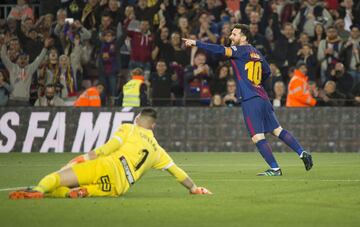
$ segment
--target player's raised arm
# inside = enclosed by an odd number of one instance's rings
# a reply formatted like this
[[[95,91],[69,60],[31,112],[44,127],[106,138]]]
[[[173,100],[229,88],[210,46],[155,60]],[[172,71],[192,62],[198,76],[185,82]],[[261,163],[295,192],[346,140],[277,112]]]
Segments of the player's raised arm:
[[[207,43],[195,40],[183,38],[182,40],[184,41],[186,46],[190,47],[195,46],[201,49],[203,49],[215,54],[221,54],[231,58],[232,55],[232,49],[229,47],[221,46],[223,45],[213,44]]]
[[[195,46],[201,49],[203,49],[216,54],[220,54],[224,55],[228,57],[239,57],[241,54],[239,50],[238,51],[239,46],[248,45],[248,41],[250,36],[250,32],[247,25],[241,24],[235,24],[231,30],[231,34],[229,38],[231,41],[231,47],[226,47],[221,45],[215,44],[205,43],[200,41],[189,39],[187,39],[183,38],[183,40],[188,47]]]

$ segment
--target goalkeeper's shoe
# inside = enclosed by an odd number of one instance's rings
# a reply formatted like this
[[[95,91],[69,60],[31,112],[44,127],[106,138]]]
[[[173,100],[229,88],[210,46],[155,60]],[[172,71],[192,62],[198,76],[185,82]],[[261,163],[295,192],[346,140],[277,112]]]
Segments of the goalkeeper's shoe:
[[[270,169],[267,170],[261,173],[258,173],[257,176],[282,176],[282,172],[281,169],[276,170]]]
[[[306,171],[308,171],[313,167],[313,163],[311,154],[305,151],[303,151],[300,156],[300,157],[302,160],[305,166]]]
[[[190,194],[195,194],[199,195],[204,194],[212,195],[212,192],[207,189],[203,187],[198,187],[194,190],[190,190]]]
[[[14,191],[9,193],[9,198],[14,200],[21,199],[39,199],[44,198],[44,193],[30,189],[24,189],[26,190],[22,190]]]
[[[87,197],[89,193],[88,192],[86,188],[84,188],[78,187],[80,188],[75,188],[71,190],[70,191],[68,195],[69,197],[74,199],[78,198],[82,198]]]

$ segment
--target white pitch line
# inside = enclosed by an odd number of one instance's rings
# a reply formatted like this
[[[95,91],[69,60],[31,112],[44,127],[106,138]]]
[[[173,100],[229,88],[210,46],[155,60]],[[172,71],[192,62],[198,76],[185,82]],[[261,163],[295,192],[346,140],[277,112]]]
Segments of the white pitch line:
[[[213,180],[215,179],[195,179],[198,181],[215,181],[224,182],[228,181],[235,182],[239,181],[246,182],[283,182],[304,182],[308,181],[313,182],[360,182],[360,179],[317,179],[311,180],[313,179],[219,179]]]
[[[29,187],[35,187],[33,186],[22,186],[24,187],[20,187],[6,188],[0,189],[0,192],[5,191],[11,191],[16,190],[25,189]]]
[[[197,182],[198,181],[207,181],[212,182],[210,181],[219,182],[307,182],[305,181],[312,182],[360,182],[360,179],[280,179],[281,177],[274,179],[263,179],[262,177],[258,177],[262,179],[209,179],[195,178]],[[167,177],[169,176],[165,176],[161,175],[162,176],[155,176],[157,177],[151,176],[153,177],[148,177],[148,179],[151,178],[151,180],[155,180],[158,178]]]
[[[274,180],[268,179],[195,179],[198,181],[205,181],[230,182],[279,182],[303,182],[307,181],[320,182],[360,182],[360,179],[313,179],[315,180],[309,179],[272,179]],[[18,187],[6,188],[0,189],[0,192],[6,191],[10,191],[24,189],[33,187],[35,186],[21,186],[23,187]],[[152,180],[153,180],[157,178],[161,178],[164,176],[159,176],[157,177],[148,177]]]

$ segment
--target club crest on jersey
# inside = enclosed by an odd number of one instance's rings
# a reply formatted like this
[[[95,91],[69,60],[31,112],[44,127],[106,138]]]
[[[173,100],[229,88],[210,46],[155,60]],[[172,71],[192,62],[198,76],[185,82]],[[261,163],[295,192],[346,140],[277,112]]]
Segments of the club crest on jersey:
[[[255,59],[260,59],[260,58],[259,54],[255,53],[256,52],[251,52],[250,54],[250,58]]]
[[[236,46],[231,46],[231,47],[234,51],[238,51],[237,50]]]

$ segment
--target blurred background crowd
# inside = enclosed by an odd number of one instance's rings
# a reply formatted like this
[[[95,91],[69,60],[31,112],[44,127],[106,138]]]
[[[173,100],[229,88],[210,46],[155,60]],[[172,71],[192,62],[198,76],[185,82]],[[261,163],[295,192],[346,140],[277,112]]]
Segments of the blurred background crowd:
[[[274,106],[284,106],[297,100],[306,99],[300,106],[349,106],[360,105],[360,1],[346,0],[154,0],[28,0],[2,0],[0,6],[0,42],[1,50],[0,73],[0,106],[42,106],[87,105],[81,98],[96,102],[96,106],[237,106],[241,104],[235,94],[236,86],[231,68],[226,58],[209,54],[195,48],[185,48],[181,38],[189,38],[229,46],[229,36],[234,23],[248,23],[252,35],[250,43],[262,53],[270,64],[272,74],[264,85]],[[294,85],[293,76],[302,84],[300,89]]]

